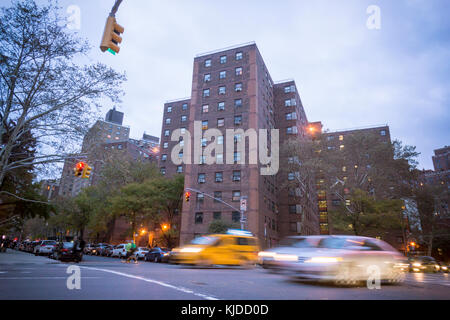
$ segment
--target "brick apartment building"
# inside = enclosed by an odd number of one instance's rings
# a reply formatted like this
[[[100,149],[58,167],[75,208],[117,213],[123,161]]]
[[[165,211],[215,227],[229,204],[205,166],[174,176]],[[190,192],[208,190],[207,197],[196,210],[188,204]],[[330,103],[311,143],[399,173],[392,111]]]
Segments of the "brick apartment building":
[[[287,138],[309,139],[306,130],[308,122],[294,81],[274,83],[255,43],[200,55],[194,58],[192,91],[190,99],[169,102],[165,104],[161,140],[161,157],[160,162],[161,172],[169,176],[178,173],[185,173],[185,187],[201,191],[193,192],[191,201],[182,205],[180,244],[185,244],[197,236],[208,233],[208,228],[211,222],[218,219],[239,225],[241,219],[239,204],[241,197],[247,197],[246,228],[259,238],[263,247],[275,246],[281,237],[291,234],[317,234],[319,225],[315,195],[310,195],[310,200],[301,204],[303,209],[289,213],[290,206],[295,206],[280,187],[282,181],[288,178],[281,173],[270,175],[261,175],[262,164],[258,161],[250,163],[249,152],[251,147],[249,143],[245,143],[245,153],[236,146],[242,141],[247,142],[246,135],[238,132],[230,140],[226,139],[226,129],[246,129],[264,130],[279,129],[280,146]],[[215,153],[215,163],[210,165],[202,164],[205,155],[201,154],[199,159],[191,159],[194,164],[175,164],[171,156],[173,148],[179,141],[171,141],[172,131],[183,127],[194,136],[194,122],[201,123],[201,131],[213,128],[220,130],[222,135],[217,136],[217,143],[227,150],[227,144],[235,144],[229,147],[234,151],[231,156],[219,152]],[[184,141],[186,147],[197,143],[201,145],[203,150],[210,143],[203,138],[191,136],[191,143]],[[234,207],[233,209],[204,195],[203,193],[222,200]],[[174,157],[184,158],[185,149]],[[227,157],[232,157],[232,164],[226,161]],[[280,159],[280,166],[288,159]]]

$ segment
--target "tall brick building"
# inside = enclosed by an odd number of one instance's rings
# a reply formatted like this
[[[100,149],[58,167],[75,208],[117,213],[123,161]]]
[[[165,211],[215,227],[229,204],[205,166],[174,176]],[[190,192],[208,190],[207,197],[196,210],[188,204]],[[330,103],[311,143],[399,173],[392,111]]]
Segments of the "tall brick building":
[[[259,161],[250,161],[249,152],[256,149],[247,141],[246,134],[235,132],[231,139],[226,139],[226,129],[243,130],[253,129],[257,132],[262,129],[271,134],[271,129],[279,129],[280,146],[287,138],[310,139],[306,133],[307,119],[294,81],[274,83],[255,43],[245,45],[196,56],[194,62],[191,98],[169,102],[164,105],[164,114],[161,138],[161,154],[160,165],[162,173],[170,176],[179,173],[185,173],[185,187],[201,191],[192,193],[192,201],[183,204],[180,241],[182,245],[197,236],[207,233],[211,222],[218,219],[231,223],[239,224],[240,220],[239,204],[241,197],[247,197],[246,227],[259,238],[263,247],[274,246],[282,236],[290,234],[317,234],[319,227],[315,194],[308,195],[309,199],[301,204],[292,203],[280,186],[288,177],[281,173],[273,175],[261,175],[261,169],[266,167]],[[208,165],[201,163],[206,159],[204,154],[195,154],[191,164],[175,164],[172,158],[172,149],[179,141],[170,141],[173,131],[182,127],[194,135],[196,123],[201,124],[201,132],[212,128],[220,130],[222,135],[217,137],[217,143],[223,146],[223,150],[232,149],[234,154],[229,155],[219,152],[214,153],[215,163]],[[190,144],[184,141],[186,147],[198,144],[204,151],[209,142],[205,138],[196,136],[191,138]],[[204,195],[203,193],[222,200],[234,207],[233,209]],[[175,157],[184,158],[187,150],[183,149]],[[238,148],[239,142],[245,142],[245,149]],[[297,205],[298,211],[290,212],[289,208]],[[280,166],[288,159],[280,159]],[[270,137],[267,148],[271,150]],[[226,161],[231,158],[233,163]]]

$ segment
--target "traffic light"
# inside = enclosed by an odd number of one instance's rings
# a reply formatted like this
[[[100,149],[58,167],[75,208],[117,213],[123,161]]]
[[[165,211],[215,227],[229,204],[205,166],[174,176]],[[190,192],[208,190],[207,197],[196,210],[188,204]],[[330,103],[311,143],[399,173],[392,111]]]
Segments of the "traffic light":
[[[74,175],[77,177],[84,175],[83,174],[84,169],[86,165],[84,162],[78,162],[75,167],[74,170]]]
[[[186,192],[185,195],[186,202],[189,202],[190,200],[191,193],[190,192]]]
[[[82,174],[82,178],[84,178],[89,179],[91,172],[92,168],[88,165],[86,164],[84,167]]]
[[[108,51],[115,55],[117,53],[119,53],[120,49],[118,45],[122,40],[121,34],[124,32],[124,28],[117,23],[115,17],[109,16],[107,20],[104,32],[101,43],[100,48],[102,52]]]

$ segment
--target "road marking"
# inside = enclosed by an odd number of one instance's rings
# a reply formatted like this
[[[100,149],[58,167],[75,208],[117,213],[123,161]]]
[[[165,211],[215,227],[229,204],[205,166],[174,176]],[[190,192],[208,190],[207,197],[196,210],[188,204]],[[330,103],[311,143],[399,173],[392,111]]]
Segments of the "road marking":
[[[80,266],[80,268],[81,268],[98,271],[106,272],[122,276],[135,279],[140,280],[147,282],[152,283],[186,293],[192,294],[199,297],[209,300],[220,300],[217,298],[196,292],[195,292],[187,288],[175,286],[164,282],[159,281],[132,275],[120,272],[104,269],[90,267]]]
[[[56,280],[67,279],[67,277],[0,277],[0,280],[40,280]],[[83,277],[83,279],[101,279],[101,277]]]

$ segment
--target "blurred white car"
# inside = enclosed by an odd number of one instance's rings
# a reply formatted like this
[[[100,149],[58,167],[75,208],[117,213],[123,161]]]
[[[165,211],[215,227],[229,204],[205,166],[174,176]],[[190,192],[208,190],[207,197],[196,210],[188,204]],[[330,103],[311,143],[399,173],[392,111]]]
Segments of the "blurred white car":
[[[379,276],[379,279],[397,283],[402,281],[409,266],[407,259],[395,249],[384,241],[372,238],[355,236],[306,236],[288,246],[277,248],[271,251],[260,252],[260,257],[266,255],[266,259],[270,257],[272,266],[298,278],[333,281],[337,284],[355,284]]]
[[[135,252],[136,258],[139,259],[144,259],[146,254],[149,252],[149,249],[144,247],[138,247],[136,251]]]
[[[52,253],[56,246],[56,241],[52,240],[42,240],[41,242],[34,247],[34,254],[37,255],[41,255],[46,254],[44,255],[49,255]]]
[[[120,257],[118,258],[126,257],[126,244],[121,244],[116,246],[115,246],[113,250],[112,249],[111,257]]]

